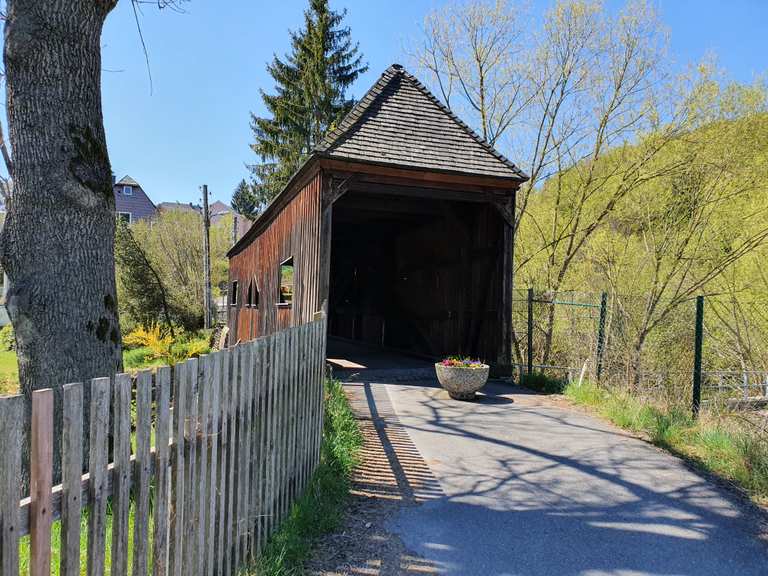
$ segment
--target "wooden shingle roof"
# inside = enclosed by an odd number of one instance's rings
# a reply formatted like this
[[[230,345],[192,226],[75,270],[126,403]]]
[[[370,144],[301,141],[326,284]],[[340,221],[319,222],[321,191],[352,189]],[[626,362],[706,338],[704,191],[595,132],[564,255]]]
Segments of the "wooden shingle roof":
[[[388,68],[373,86],[334,130],[328,134],[315,151],[318,155],[329,158],[456,173],[508,178],[517,181],[524,181],[528,178],[521,170],[478,135],[446,107],[422,84],[401,66],[396,64]]]
[[[116,182],[116,185],[128,185],[137,187],[141,187],[140,184],[131,177],[128,175],[126,175]]]

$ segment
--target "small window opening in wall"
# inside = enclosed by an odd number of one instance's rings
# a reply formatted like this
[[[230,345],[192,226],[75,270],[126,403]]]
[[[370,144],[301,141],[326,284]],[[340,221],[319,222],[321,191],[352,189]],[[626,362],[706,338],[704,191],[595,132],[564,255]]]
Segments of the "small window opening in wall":
[[[293,256],[283,262],[280,266],[280,283],[279,304],[292,304],[293,299],[294,279],[294,265]]]
[[[128,185],[123,185],[122,190],[123,195],[129,196],[133,195],[133,190],[132,186]]]
[[[258,287],[255,281],[252,281],[249,286],[248,290],[247,299],[247,306],[259,309],[258,308],[259,304],[259,294]]]
[[[237,306],[238,302],[238,282],[234,280],[231,284],[230,297],[230,306]]]
[[[118,219],[127,224],[131,224],[132,220],[132,216],[131,213],[127,212],[118,212],[117,215]]]

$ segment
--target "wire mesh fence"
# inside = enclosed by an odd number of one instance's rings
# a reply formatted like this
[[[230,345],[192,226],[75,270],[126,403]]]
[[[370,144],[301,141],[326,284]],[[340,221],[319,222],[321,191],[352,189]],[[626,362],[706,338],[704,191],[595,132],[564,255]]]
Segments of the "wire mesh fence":
[[[699,354],[697,359],[697,299],[666,300],[649,295],[625,295],[596,292],[516,290],[513,302],[514,335],[513,342],[513,357],[519,373],[542,372],[548,376],[565,380],[588,379],[606,387],[621,388],[635,395],[666,404],[690,406],[697,401],[706,406],[721,404],[733,408],[762,408],[768,400],[768,302],[741,303],[732,298],[710,296],[702,299],[703,313],[698,324]],[[698,377],[698,394],[693,392]]]

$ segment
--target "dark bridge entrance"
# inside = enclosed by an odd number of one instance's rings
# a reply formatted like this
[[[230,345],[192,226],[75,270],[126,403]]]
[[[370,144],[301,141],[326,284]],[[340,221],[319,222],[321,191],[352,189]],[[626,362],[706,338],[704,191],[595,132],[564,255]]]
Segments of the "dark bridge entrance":
[[[432,358],[452,354],[465,354],[495,362],[500,345],[501,325],[503,231],[504,223],[498,210],[488,203],[443,199],[439,191],[414,189],[412,195],[376,194],[362,183],[335,203],[333,209],[329,312],[329,335],[390,349],[404,351]]]

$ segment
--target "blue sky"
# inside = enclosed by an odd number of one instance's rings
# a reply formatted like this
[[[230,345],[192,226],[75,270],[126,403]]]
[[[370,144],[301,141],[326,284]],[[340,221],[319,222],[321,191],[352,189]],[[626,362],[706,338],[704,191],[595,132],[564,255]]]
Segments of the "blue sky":
[[[264,68],[274,53],[283,54],[288,48],[288,30],[300,27],[306,0],[265,1],[261,0],[191,0],[182,14],[145,5],[139,19],[148,49],[153,82],[152,91],[130,1],[121,0],[107,22],[103,37],[103,106],[111,161],[117,177],[129,174],[141,183],[154,201],[199,201],[199,185],[207,183],[213,198],[228,201],[237,182],[248,174],[245,165],[256,159],[248,146],[251,141],[249,112],[262,113],[259,89],[271,90],[272,83]],[[711,52],[732,78],[747,82],[768,70],[765,48],[768,0],[703,1],[683,0],[656,0],[662,18],[670,32],[672,55],[677,66],[700,60]],[[351,91],[359,97],[391,62],[406,62],[402,48],[417,34],[425,13],[443,4],[441,0],[331,0],[334,8],[348,7],[348,22],[371,68]],[[538,18],[552,2],[534,0],[528,8],[532,18]],[[622,2],[608,1],[612,9]]]

